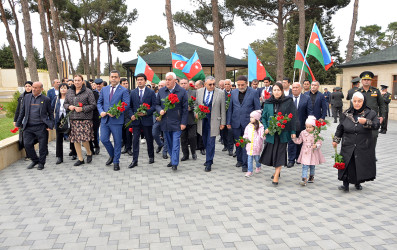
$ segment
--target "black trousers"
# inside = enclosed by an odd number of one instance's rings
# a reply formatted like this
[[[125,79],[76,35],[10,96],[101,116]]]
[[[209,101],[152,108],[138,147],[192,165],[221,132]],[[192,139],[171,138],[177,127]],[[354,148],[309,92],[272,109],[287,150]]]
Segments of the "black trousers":
[[[23,132],[24,142],[24,146],[26,150],[27,154],[27,156],[33,161],[31,162],[40,163],[44,165],[46,161],[46,156],[48,149],[48,132],[45,125],[41,124],[42,125],[29,126],[29,125],[25,128]],[[39,143],[39,157],[38,157],[34,148],[34,143],[35,139],[37,139]]]
[[[56,157],[64,158],[63,157],[63,147],[64,133],[60,133],[57,128],[56,131]],[[56,127],[60,126],[59,125],[58,123]]]
[[[340,118],[342,114],[342,107],[337,107],[333,106],[333,110],[332,111],[335,123],[336,121],[337,123],[337,117],[339,117]]]
[[[125,149],[130,150],[132,149],[132,133],[128,130],[133,127],[131,126],[127,128],[126,129],[123,125],[123,132],[122,137],[123,143],[125,147]],[[133,132],[135,132],[134,130]]]
[[[191,155],[196,154],[197,134],[197,124],[193,124],[191,125],[187,125],[184,131],[183,129],[180,137],[183,156],[188,157],[189,157],[189,144],[190,146]]]
[[[196,133],[197,142],[196,149],[199,150],[205,149],[203,142],[202,136],[200,134]]]
[[[227,148],[229,152],[234,150],[234,143],[233,130],[231,129],[227,129],[226,125],[224,129],[220,131],[221,135],[223,134],[223,146]]]
[[[141,125],[137,126],[133,126],[133,161],[138,162],[139,153],[139,149],[141,130],[142,130],[146,140],[148,154],[149,158],[154,158],[154,148],[153,143],[152,126],[146,126]]]
[[[93,147],[95,148],[97,148],[101,147],[99,145],[99,134],[100,120],[98,119],[93,119],[93,126],[94,136]]]
[[[385,117],[381,125],[381,127],[380,131],[383,132],[387,132],[388,118],[388,112],[385,112]]]

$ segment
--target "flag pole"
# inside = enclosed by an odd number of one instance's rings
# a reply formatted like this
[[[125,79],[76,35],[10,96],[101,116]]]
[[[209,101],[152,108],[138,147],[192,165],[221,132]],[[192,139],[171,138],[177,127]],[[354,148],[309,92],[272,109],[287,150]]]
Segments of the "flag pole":
[[[300,83],[301,81],[301,79],[303,74],[303,70],[305,65],[305,61],[307,56],[309,46],[313,32],[313,31],[315,24],[314,22],[313,26],[312,31],[310,36],[308,45],[306,51],[304,60],[300,74],[299,81]]]
[[[294,72],[293,77],[293,84],[295,81],[295,76],[296,70],[297,69],[293,68]],[[296,61],[297,47],[299,45],[296,45],[295,58]],[[295,63],[295,62],[294,61],[294,63]]]

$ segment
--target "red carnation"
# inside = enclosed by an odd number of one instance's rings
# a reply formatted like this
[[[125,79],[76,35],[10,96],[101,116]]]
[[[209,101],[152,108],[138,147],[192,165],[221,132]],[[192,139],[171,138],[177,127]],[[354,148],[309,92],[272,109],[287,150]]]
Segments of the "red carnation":
[[[117,110],[121,111],[121,107],[117,107]]]
[[[129,128],[129,132],[132,133],[133,133],[133,128]]]
[[[342,169],[346,168],[345,167],[345,163],[340,163],[341,170]]]
[[[78,103],[79,107],[82,107],[84,105],[80,102]]]
[[[290,117],[290,120],[293,116],[291,112],[288,116],[289,119]]]
[[[326,124],[326,122],[324,122],[323,121],[322,126],[325,126]]]
[[[245,141],[242,139],[240,139],[240,142],[243,143]]]
[[[122,106],[127,106],[127,103],[123,102],[122,101]]]
[[[287,120],[283,120],[283,122],[285,125],[288,121]]]
[[[281,127],[281,123],[277,123],[277,126],[280,127]]]
[[[281,117],[279,115],[277,118],[277,121],[280,121],[281,119]]]
[[[18,127],[14,127],[16,128],[10,130],[10,132],[14,133],[18,132],[19,128]]]
[[[284,129],[285,127],[285,125],[281,125],[281,128]]]
[[[281,116],[283,114],[280,112],[278,112],[278,115]]]
[[[229,94],[226,96],[230,98],[231,96],[231,94]]]
[[[235,147],[239,147],[240,145],[241,144],[237,142],[235,145],[237,146]]]

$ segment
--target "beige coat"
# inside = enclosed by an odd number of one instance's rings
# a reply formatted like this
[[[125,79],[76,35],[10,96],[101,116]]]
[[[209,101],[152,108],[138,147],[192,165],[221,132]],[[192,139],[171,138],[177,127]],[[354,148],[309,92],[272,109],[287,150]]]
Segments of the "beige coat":
[[[220,125],[226,125],[226,120],[225,99],[225,95],[223,91],[219,89],[215,88],[214,91],[212,103],[211,120],[210,124],[211,128],[210,137],[217,136],[220,134]],[[204,105],[204,98],[205,88],[200,88],[202,89],[197,90],[196,97],[197,97],[196,102],[196,107],[199,105]],[[201,136],[202,134],[202,120],[197,121],[197,131]]]

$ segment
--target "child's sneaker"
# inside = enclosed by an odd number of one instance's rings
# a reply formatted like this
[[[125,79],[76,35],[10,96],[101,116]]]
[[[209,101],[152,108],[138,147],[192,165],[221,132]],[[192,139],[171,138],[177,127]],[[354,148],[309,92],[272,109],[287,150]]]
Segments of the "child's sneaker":
[[[257,167],[255,171],[256,174],[260,173],[261,168],[259,167]]]
[[[314,183],[314,176],[310,176],[308,182],[309,183]]]
[[[252,176],[252,172],[247,172],[245,175],[245,177],[250,178]]]
[[[307,180],[307,178],[302,178],[302,180],[299,184],[303,186],[306,186]]]

